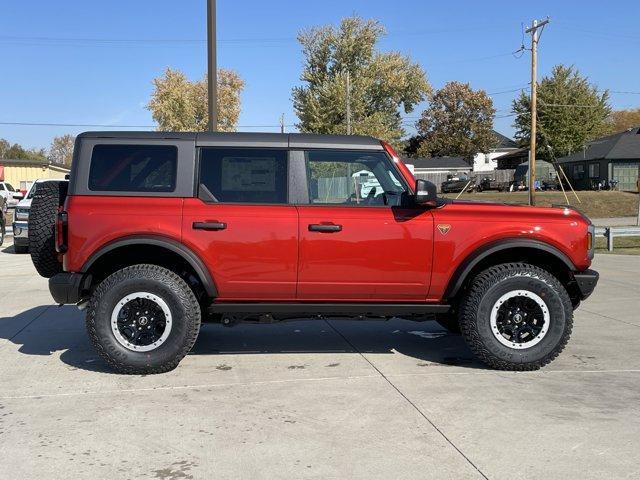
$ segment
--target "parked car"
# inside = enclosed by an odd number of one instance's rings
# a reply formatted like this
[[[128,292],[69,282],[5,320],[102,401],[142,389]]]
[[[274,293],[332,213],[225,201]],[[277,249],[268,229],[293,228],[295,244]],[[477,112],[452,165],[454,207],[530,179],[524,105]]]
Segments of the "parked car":
[[[24,197],[22,193],[18,191],[16,191],[12,185],[6,182],[0,182],[0,196],[4,198],[6,203],[8,207],[15,207],[20,200]]]
[[[478,192],[493,190],[502,191],[508,190],[510,183],[500,182],[490,177],[484,177],[481,181],[477,183],[475,187]]]
[[[15,208],[13,219],[12,227],[14,238],[14,249],[15,253],[26,253],[28,250],[29,241],[28,234],[28,224],[29,214],[33,198],[36,192],[38,186],[44,182],[66,182],[66,180],[55,180],[39,179],[32,184],[24,199],[19,201]]]
[[[441,193],[458,193],[466,189],[467,192],[472,192],[475,188],[475,181],[465,177],[450,176],[446,181],[441,183]]]
[[[29,218],[29,237],[32,260],[40,275],[48,277],[51,294],[57,303],[85,306],[88,335],[100,356],[116,371],[132,374],[158,373],[173,370],[194,345],[202,321],[214,321],[229,326],[248,321],[268,323],[303,317],[389,318],[399,316],[420,322],[435,317],[448,329],[461,332],[472,352],[490,367],[507,370],[535,370],[552,361],[564,348],[572,331],[573,310],[594,291],[599,275],[589,268],[594,254],[594,227],[584,215],[567,207],[529,207],[438,198],[434,184],[414,177],[390,146],[371,137],[292,134],[220,133],[100,132],[80,134],[69,183],[48,181],[37,185]],[[364,169],[374,174],[381,191],[362,198],[350,173]]]

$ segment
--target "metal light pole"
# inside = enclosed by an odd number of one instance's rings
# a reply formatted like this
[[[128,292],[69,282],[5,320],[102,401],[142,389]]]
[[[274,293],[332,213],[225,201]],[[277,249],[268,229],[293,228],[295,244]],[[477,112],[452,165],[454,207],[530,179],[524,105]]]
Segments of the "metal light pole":
[[[208,115],[209,131],[213,132],[217,130],[217,67],[216,22],[216,0],[207,0],[207,19],[208,41]]]

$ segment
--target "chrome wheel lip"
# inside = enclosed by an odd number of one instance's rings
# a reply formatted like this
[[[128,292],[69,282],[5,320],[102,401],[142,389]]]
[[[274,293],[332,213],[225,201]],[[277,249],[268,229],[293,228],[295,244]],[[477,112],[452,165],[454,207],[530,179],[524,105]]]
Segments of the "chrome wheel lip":
[[[542,298],[533,292],[526,290],[513,290],[501,296],[494,304],[491,310],[490,321],[490,325],[492,333],[497,340],[503,345],[509,348],[520,350],[531,348],[541,342],[548,332],[550,320],[549,308]],[[510,299],[518,296],[522,296],[535,301],[539,308],[542,310],[544,322],[540,331],[532,340],[522,343],[516,343],[511,341],[503,336],[498,329],[497,320],[499,310],[503,303]]]
[[[154,350],[161,346],[166,340],[171,332],[173,323],[171,312],[166,302],[160,297],[152,293],[142,291],[129,294],[118,301],[112,312],[111,319],[111,329],[116,339],[121,345],[129,350],[139,352],[146,352]],[[148,345],[136,345],[131,343],[128,339],[123,336],[118,327],[118,317],[123,307],[129,302],[139,298],[146,299],[154,302],[163,312],[165,316],[165,327],[163,332],[159,339]]]

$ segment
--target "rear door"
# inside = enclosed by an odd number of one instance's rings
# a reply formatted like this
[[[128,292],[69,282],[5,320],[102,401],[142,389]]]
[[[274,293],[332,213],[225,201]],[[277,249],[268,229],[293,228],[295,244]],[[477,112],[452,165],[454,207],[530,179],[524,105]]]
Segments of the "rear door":
[[[296,156],[296,161],[304,162],[309,203],[298,206],[300,218],[300,245],[298,275],[298,300],[345,301],[425,301],[428,291],[432,263],[433,219],[430,211],[419,207],[406,206],[408,187],[384,151],[352,151],[323,149],[305,151]]]
[[[218,300],[226,301],[239,300],[295,300],[298,253],[298,217],[296,207],[289,204],[288,183],[288,151],[284,148],[255,148],[201,147],[199,155],[198,197],[185,199],[183,219],[183,242],[200,255],[213,275],[219,295]]]

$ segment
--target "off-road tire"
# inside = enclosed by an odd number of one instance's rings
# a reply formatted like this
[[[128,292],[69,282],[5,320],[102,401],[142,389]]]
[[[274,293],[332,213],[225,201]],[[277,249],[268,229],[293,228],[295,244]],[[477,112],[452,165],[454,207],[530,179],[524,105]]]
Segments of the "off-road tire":
[[[114,273],[101,282],[92,295],[87,311],[86,322],[88,333],[92,343],[102,357],[116,372],[124,374],[154,374],[167,372],[174,369],[193,347],[199,332],[201,321],[201,311],[197,298],[183,279],[176,274],[162,267],[154,265],[141,264],[124,268]],[[138,291],[150,292],[165,301],[171,313],[173,324],[167,339],[154,350],[143,352],[130,350],[121,344],[115,337],[111,327],[111,319],[112,313],[118,302],[127,295]]]
[[[33,264],[40,275],[46,278],[50,278],[63,271],[62,265],[58,258],[55,245],[55,236],[56,220],[59,207],[63,204],[67,194],[68,182],[51,181],[39,183],[30,208],[28,226],[29,250]]]
[[[507,263],[491,267],[477,275],[473,280],[461,304],[460,317],[460,324],[463,337],[469,347],[478,358],[490,367],[501,370],[524,371],[539,369],[553,360],[562,352],[570,337],[573,324],[573,308],[567,291],[557,278],[547,271],[538,267],[523,263]],[[540,342],[528,348],[520,349],[509,348],[498,341],[491,330],[490,323],[490,313],[496,301],[505,293],[518,289],[526,290],[534,293],[544,300],[548,308],[550,319],[548,330]]]

